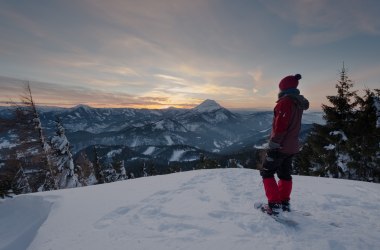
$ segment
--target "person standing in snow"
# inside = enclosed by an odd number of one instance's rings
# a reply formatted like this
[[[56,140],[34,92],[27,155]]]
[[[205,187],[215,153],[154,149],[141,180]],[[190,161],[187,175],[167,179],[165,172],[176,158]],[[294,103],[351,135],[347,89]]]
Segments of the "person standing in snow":
[[[264,211],[270,214],[278,214],[281,208],[284,211],[290,211],[290,196],[292,189],[292,179],[291,175],[292,167],[292,159],[295,154],[299,152],[299,140],[298,138],[301,127],[301,122],[303,111],[309,109],[309,103],[307,99],[302,96],[297,88],[301,78],[300,74],[287,76],[280,81],[278,98],[277,103],[274,109],[274,115],[269,143],[269,147],[260,173],[262,177],[266,196],[268,200],[268,204],[263,207]],[[278,184],[274,176],[276,172],[279,179]]]

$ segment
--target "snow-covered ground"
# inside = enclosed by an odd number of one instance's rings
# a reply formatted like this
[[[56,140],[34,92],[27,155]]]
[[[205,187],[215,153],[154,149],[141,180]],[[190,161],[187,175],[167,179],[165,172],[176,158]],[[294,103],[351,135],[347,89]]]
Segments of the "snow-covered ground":
[[[311,212],[311,217],[292,213],[286,215],[299,223],[295,228],[278,223],[268,216],[253,208],[253,202],[265,200],[261,178],[256,170],[240,169],[218,169],[193,171],[162,176],[148,177],[95,186],[33,194],[20,196],[0,202],[0,249],[58,250],[75,249],[97,250],[112,249],[152,249],[159,250],[182,249],[206,249],[211,250],[250,249],[380,249],[380,184],[334,179],[294,176],[293,209]]]
[[[14,147],[18,144],[13,144],[11,143],[7,140],[2,140],[2,142],[0,142],[0,149],[4,148],[8,149],[9,147],[9,149]]]
[[[172,139],[169,135],[165,135],[164,138],[166,139],[167,143],[167,145],[173,145],[174,143]]]
[[[147,155],[151,155],[156,149],[157,148],[153,146],[149,146],[142,154]]]

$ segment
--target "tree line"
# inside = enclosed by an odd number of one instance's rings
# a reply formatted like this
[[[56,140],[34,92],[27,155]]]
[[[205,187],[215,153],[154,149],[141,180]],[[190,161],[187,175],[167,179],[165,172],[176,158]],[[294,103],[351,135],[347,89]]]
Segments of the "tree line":
[[[314,124],[314,125],[293,165],[295,174],[339,178],[376,182],[380,182],[380,90],[376,89],[372,90],[368,89],[364,89],[364,95],[360,95],[357,90],[353,90],[354,84],[349,78],[344,65],[340,73],[340,78],[336,84],[337,94],[332,96],[327,96],[328,104],[323,104],[322,107],[325,124]]]

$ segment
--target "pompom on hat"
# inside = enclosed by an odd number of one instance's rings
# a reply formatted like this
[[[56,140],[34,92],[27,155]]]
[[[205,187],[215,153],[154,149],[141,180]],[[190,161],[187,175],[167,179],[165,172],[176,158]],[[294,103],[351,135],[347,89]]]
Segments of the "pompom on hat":
[[[294,74],[296,75],[291,75],[287,76],[280,81],[279,86],[280,90],[282,91],[293,88],[297,88],[298,84],[299,84],[299,80],[303,78],[302,77],[300,74]]]

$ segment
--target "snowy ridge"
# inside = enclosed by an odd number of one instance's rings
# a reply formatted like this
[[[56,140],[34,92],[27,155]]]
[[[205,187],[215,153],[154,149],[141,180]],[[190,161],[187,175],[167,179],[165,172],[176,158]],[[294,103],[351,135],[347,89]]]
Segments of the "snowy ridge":
[[[311,212],[311,217],[294,214],[285,215],[298,222],[298,227],[292,228],[278,223],[268,216],[253,208],[253,203],[265,199],[260,175],[257,170],[239,169],[217,169],[193,171],[174,174],[143,178],[81,188],[24,195],[0,202],[0,213],[8,215],[0,217],[0,249],[20,249],[37,250],[89,249],[93,250],[114,249],[148,249],[162,250],[179,249],[206,249],[211,250],[250,249],[377,249],[380,244],[380,203],[379,184],[324,178],[294,176],[294,187],[292,206],[297,210]],[[31,216],[25,212],[24,206],[33,213],[41,210],[41,204],[53,204],[47,219],[42,219],[50,210],[50,206],[42,208],[42,216]],[[17,245],[9,245],[10,239],[17,239]],[[25,227],[31,229],[25,234],[20,234]],[[26,215],[30,220],[24,221]]]

